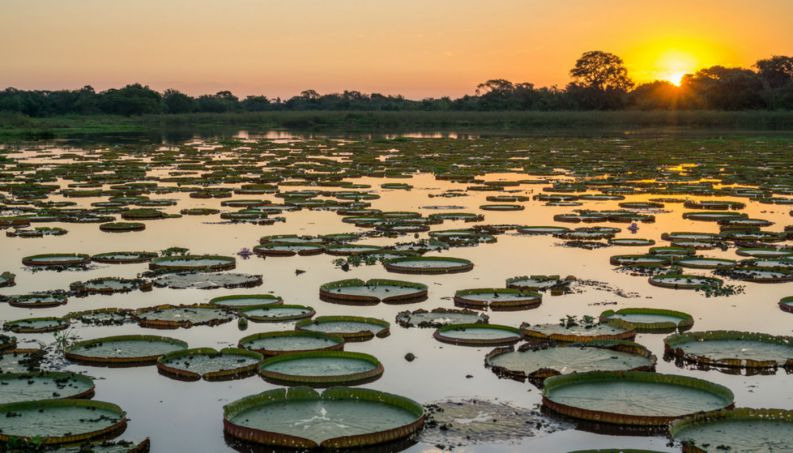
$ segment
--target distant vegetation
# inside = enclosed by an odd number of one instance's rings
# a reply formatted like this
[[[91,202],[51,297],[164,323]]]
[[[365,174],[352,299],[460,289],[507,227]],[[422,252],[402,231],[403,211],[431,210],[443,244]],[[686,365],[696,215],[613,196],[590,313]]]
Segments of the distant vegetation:
[[[172,89],[160,93],[140,84],[99,92],[88,86],[78,90],[27,91],[10,88],[0,91],[0,112],[36,117],[47,117],[65,115],[125,115],[290,111],[547,111],[636,109],[647,110],[793,110],[793,57],[777,56],[757,61],[753,69],[712,66],[684,76],[679,87],[663,80],[637,85],[630,79],[622,60],[617,56],[606,52],[592,51],[583,54],[570,71],[571,81],[565,88],[551,87],[536,88],[532,83],[515,83],[501,79],[490,80],[478,85],[475,94],[453,99],[447,97],[412,100],[403,97],[353,91],[322,95],[311,89],[289,99],[249,96],[241,100],[229,91],[193,97]]]

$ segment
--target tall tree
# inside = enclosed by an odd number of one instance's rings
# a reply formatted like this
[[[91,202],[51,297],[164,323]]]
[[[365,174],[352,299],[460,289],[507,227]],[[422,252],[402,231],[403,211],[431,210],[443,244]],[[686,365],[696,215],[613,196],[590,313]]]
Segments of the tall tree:
[[[600,51],[587,51],[576,62],[575,66],[570,70],[571,82],[567,88],[568,93],[583,109],[617,109],[625,106],[627,92],[633,87],[633,83],[621,58],[611,53]]]
[[[755,66],[758,70],[758,75],[768,87],[774,89],[783,87],[788,84],[793,83],[793,57],[785,56],[774,56],[768,59],[763,59],[756,62]]]

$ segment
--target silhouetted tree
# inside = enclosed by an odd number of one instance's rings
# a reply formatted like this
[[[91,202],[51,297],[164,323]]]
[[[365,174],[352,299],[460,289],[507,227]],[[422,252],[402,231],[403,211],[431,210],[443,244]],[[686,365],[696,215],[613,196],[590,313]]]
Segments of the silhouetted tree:
[[[129,116],[156,113],[162,112],[161,99],[161,95],[147,86],[139,84],[132,84],[119,89],[112,89],[108,90],[102,94],[100,104],[102,112]]]
[[[755,65],[758,69],[758,74],[762,81],[770,88],[774,89],[783,87],[788,84],[793,83],[793,57],[783,56],[773,56],[772,58],[759,60]]]
[[[767,105],[761,94],[762,88],[762,83],[756,72],[742,68],[728,68],[721,66],[714,66],[700,70],[694,74],[688,74],[683,77],[681,88],[692,96],[692,107],[728,110],[751,109],[763,108]]]
[[[587,51],[576,62],[575,66],[570,70],[571,82],[568,86],[567,90],[583,109],[614,109],[623,107],[625,103],[625,96],[634,84],[628,76],[627,71],[621,58],[611,53],[600,51]]]
[[[163,94],[163,102],[165,106],[165,112],[177,114],[182,113],[190,113],[195,111],[197,107],[196,100],[193,98],[185,94],[173,89],[168,89]]]
[[[244,110],[253,112],[270,110],[271,106],[270,100],[264,96],[248,96],[241,102],[241,106]]]

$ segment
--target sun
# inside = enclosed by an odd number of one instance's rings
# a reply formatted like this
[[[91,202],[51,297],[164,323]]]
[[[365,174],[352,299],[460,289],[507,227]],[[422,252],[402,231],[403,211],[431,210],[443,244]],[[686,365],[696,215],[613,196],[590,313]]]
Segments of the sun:
[[[669,82],[674,85],[679,87],[682,83],[682,78],[689,72],[683,71],[677,71],[673,72],[670,72],[661,76],[659,80],[664,80]]]
[[[683,51],[673,50],[668,50],[659,55],[656,64],[656,78],[659,80],[665,80],[677,86],[681,84],[683,77],[687,74],[695,72],[699,65],[696,57],[689,53]]]

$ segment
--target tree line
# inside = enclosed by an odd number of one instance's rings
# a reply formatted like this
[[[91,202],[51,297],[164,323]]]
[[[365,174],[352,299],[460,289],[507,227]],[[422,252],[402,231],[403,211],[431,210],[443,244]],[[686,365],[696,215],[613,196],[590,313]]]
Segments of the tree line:
[[[760,109],[779,110],[793,110],[793,57],[779,56],[759,60],[752,68],[713,66],[684,76],[679,87],[662,80],[637,85],[630,78],[622,58],[607,52],[590,50],[581,56],[570,71],[571,80],[566,87],[538,87],[529,82],[515,83],[502,79],[489,80],[477,86],[475,94],[453,99],[447,97],[412,100],[405,97],[353,91],[323,94],[310,89],[288,99],[248,96],[242,99],[227,91],[193,97],[172,88],[161,93],[139,83],[99,92],[88,86],[75,90],[20,90],[10,87],[0,92],[0,112],[9,112],[38,117],[74,114],[104,114],[127,115],[244,112],[303,110],[367,110],[384,111],[417,110],[436,111],[451,110],[474,111],[515,110],[608,110],[631,109],[653,110],[693,109],[734,110]]]

